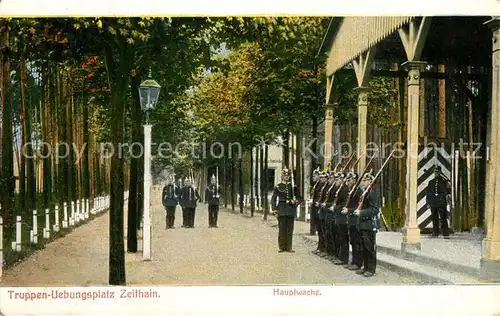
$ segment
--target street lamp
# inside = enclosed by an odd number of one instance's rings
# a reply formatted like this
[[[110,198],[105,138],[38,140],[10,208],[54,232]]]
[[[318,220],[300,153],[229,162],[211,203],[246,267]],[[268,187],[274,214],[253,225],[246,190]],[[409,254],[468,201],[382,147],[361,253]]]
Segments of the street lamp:
[[[158,100],[161,86],[156,81],[151,78],[151,68],[149,71],[148,78],[139,85],[139,93],[141,108],[146,113],[146,118],[144,126],[144,180],[143,219],[143,260],[151,260],[151,232],[150,201],[151,173],[151,129],[152,125],[149,122],[149,117],[150,111],[154,109]]]

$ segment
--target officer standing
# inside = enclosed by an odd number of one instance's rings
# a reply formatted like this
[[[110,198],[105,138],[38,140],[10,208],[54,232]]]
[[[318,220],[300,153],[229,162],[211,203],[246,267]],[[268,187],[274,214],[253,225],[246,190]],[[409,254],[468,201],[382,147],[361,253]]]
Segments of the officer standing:
[[[217,185],[215,175],[212,175],[210,185],[206,188],[205,193],[205,200],[208,205],[209,228],[218,228],[217,224],[219,209],[220,186]]]
[[[194,187],[192,179],[188,177],[185,181],[185,186],[181,192],[180,200],[184,201],[183,202],[184,208],[186,216],[185,219],[186,220],[185,227],[188,228],[194,228],[195,214],[197,203],[199,201],[200,197],[195,187]]]
[[[362,202],[354,212],[358,217],[358,224],[357,226],[360,233],[363,262],[363,269],[356,271],[357,274],[361,274],[366,277],[370,277],[374,275],[376,270],[376,251],[375,247],[376,243],[376,234],[377,230],[375,222],[375,219],[379,212],[379,208],[376,195],[373,191],[373,188],[367,191],[367,189],[375,178],[371,173],[367,173],[363,178],[362,184],[363,192],[366,196],[361,198],[360,204]]]
[[[326,172],[322,171],[319,173],[319,177],[318,186],[317,184],[314,191],[313,202],[313,212],[317,214],[316,221],[316,229],[318,232],[318,248],[312,253],[319,254],[325,252],[324,236],[324,232],[323,230],[325,214],[321,206],[323,194],[326,189],[328,185],[328,181]]]
[[[171,177],[169,177],[166,184],[163,189],[162,198],[162,203],[166,210],[166,229],[174,228],[175,216],[176,206],[178,202],[177,199],[176,192],[177,190]]]
[[[320,176],[319,167],[313,171],[313,174],[312,179],[314,184],[310,191],[311,204],[310,213],[310,235],[311,235],[315,236],[318,229],[317,230],[318,215],[317,210],[317,206],[315,206],[315,199],[316,193],[320,188],[318,187],[320,183]]]
[[[333,206],[337,236],[336,240],[338,247],[338,260],[334,262],[337,265],[347,265],[349,257],[349,242],[348,225],[348,221],[347,214],[342,212],[342,210],[346,204],[349,191],[349,188],[347,183],[352,177],[354,173],[350,173],[345,176],[344,181],[341,181],[340,186],[336,192],[335,203]]]
[[[348,203],[342,210],[342,214],[347,215],[347,223],[349,235],[349,240],[352,250],[352,255],[351,264],[348,266],[346,268],[352,271],[360,270],[363,264],[361,249],[361,244],[360,235],[359,231],[357,227],[358,216],[354,212],[354,211],[358,205],[358,201],[362,194],[362,191],[359,186],[355,187],[359,176],[356,172],[349,172],[346,183],[350,193],[352,194]]]
[[[434,168],[434,172],[435,178],[429,181],[426,192],[426,197],[427,203],[431,209],[432,222],[433,228],[433,237],[438,237],[440,232],[439,225],[440,223],[441,225],[442,234],[445,239],[449,238],[449,230],[447,218],[447,197],[451,192],[451,183],[442,175],[440,166],[436,165]]]
[[[290,171],[285,167],[282,172],[282,182],[275,186],[271,201],[271,206],[273,209],[273,213],[278,214],[279,231],[278,242],[279,248],[279,252],[296,252],[292,249],[292,245],[295,216],[296,218],[297,207],[300,202],[300,198],[298,194],[298,188],[290,183]]]

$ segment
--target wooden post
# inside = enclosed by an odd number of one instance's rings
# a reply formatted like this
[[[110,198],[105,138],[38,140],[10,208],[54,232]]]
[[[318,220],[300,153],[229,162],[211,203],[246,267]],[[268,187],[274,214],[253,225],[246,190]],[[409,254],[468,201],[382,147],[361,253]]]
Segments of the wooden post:
[[[487,234],[482,243],[482,256],[480,264],[480,278],[485,281],[496,282],[500,282],[500,187],[498,183],[500,180],[500,130],[498,123],[500,116],[499,110],[500,102],[500,18],[495,18],[487,22],[493,34],[492,57],[492,75],[491,106],[490,121],[488,125],[490,132],[489,147],[491,150],[489,159],[487,163],[486,187],[485,188],[486,195],[485,208],[485,222],[487,229]]]
[[[45,212],[45,232],[44,237],[45,239],[49,239],[50,237],[50,222],[49,209],[46,209]]]
[[[16,252],[20,252],[21,251],[22,239],[22,221],[21,216],[17,216],[16,219],[16,235],[15,250]]]
[[[33,210],[33,243],[36,244],[38,243],[38,225],[37,210]]]

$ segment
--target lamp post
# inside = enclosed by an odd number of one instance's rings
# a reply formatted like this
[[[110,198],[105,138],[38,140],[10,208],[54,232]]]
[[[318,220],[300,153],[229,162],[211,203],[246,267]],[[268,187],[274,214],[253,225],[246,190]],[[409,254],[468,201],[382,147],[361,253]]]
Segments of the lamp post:
[[[151,158],[151,128],[152,126],[149,121],[149,112],[155,108],[159,95],[161,87],[155,80],[151,79],[151,70],[149,70],[148,79],[142,82],[139,87],[139,92],[141,108],[145,113],[144,136],[144,189],[143,210],[144,208],[143,217],[143,260],[151,260],[151,228],[150,205],[151,170],[150,172]]]

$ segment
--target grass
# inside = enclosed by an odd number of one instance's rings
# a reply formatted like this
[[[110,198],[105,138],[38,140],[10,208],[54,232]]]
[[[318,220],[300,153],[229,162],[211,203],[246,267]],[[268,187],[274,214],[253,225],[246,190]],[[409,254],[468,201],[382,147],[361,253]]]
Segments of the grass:
[[[89,222],[98,217],[102,216],[107,211],[102,211],[97,214],[93,214],[89,213],[89,218],[81,221],[77,224],[71,227],[66,228],[62,228],[63,210],[59,210],[59,232],[54,232],[52,227],[54,223],[55,211],[54,207],[49,209],[50,223],[50,238],[47,239],[43,238],[43,230],[45,226],[46,217],[44,208],[42,212],[38,210],[37,213],[37,222],[38,244],[32,244],[30,240],[30,232],[33,227],[33,213],[26,211],[24,215],[18,214],[17,215],[22,216],[21,235],[21,251],[19,252],[13,250],[11,245],[14,240],[15,242],[15,233],[16,227],[10,228],[11,229],[4,227],[3,232],[3,269],[7,269],[24,260],[38,250],[44,249],[46,245],[54,240],[65,236],[70,233],[76,228]],[[68,208],[68,219],[71,214],[69,206]]]

